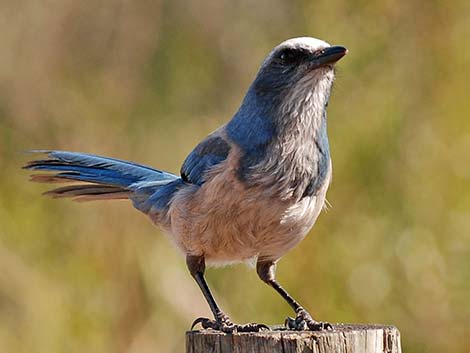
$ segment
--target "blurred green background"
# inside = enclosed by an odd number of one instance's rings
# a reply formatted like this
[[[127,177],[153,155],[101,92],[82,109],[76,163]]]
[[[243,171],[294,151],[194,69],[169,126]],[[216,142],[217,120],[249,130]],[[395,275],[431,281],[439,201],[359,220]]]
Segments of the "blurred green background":
[[[344,0],[314,1],[145,1],[1,0],[0,11],[0,352],[139,352],[183,352],[184,332],[195,317],[210,314],[180,255],[160,232],[127,202],[98,202],[85,205],[40,197],[45,185],[28,183],[27,173],[18,168],[30,158],[20,152],[29,149],[60,149],[89,152],[137,161],[174,172],[195,144],[233,115],[264,56],[278,43],[290,37],[309,35],[347,46],[350,54],[341,61],[329,109],[329,131],[335,176],[328,195],[332,208],[321,215],[311,235],[280,262],[277,278],[319,319],[334,322],[373,322],[398,325],[406,352],[468,352],[470,341],[470,44],[470,1],[348,1]],[[279,323],[291,313],[289,307],[246,266],[209,270],[207,276],[221,304],[235,321]]]

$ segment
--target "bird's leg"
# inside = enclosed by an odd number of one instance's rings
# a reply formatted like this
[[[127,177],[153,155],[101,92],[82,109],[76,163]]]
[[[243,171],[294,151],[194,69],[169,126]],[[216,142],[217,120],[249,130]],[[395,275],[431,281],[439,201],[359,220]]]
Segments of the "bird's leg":
[[[312,317],[289,293],[276,281],[275,277],[276,263],[273,261],[259,261],[257,264],[257,273],[261,280],[262,280],[276,290],[282,297],[294,310],[296,314],[296,319],[289,317],[286,319],[285,324],[288,329],[299,330],[312,330],[310,331],[327,330],[332,329],[331,323],[315,321]]]
[[[228,333],[236,331],[239,332],[257,332],[263,329],[270,329],[266,325],[253,323],[241,325],[232,323],[230,319],[218,306],[210,290],[204,277],[205,267],[205,261],[203,256],[195,256],[187,255],[186,260],[187,266],[192,276],[195,280],[200,288],[214,316],[214,321],[207,318],[199,318],[194,321],[191,327],[192,330],[196,324],[200,323],[204,329],[210,328],[216,330]]]

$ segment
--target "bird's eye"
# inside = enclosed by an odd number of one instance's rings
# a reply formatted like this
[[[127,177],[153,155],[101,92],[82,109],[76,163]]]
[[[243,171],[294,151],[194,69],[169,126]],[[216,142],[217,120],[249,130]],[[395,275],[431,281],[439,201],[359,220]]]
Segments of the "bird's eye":
[[[296,62],[298,57],[297,52],[291,49],[284,49],[279,55],[279,59],[280,63],[284,65],[288,65],[293,63]]]

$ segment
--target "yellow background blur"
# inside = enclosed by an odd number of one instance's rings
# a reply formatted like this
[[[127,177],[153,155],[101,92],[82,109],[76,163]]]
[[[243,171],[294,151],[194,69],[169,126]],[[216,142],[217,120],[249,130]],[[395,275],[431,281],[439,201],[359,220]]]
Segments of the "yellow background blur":
[[[201,294],[187,273],[183,258],[152,224],[126,202],[77,204],[66,200],[52,200],[39,196],[46,186],[27,182],[27,173],[18,168],[30,157],[20,152],[29,149],[60,149],[88,152],[132,160],[175,172],[195,144],[232,116],[265,55],[282,40],[305,34],[349,47],[349,55],[341,61],[329,109],[329,132],[335,175],[328,196],[333,208],[321,215],[311,235],[280,262],[277,278],[319,319],[334,322],[373,322],[398,325],[406,352],[469,352],[470,336],[470,2],[465,0],[443,1],[348,1],[344,0],[302,1],[157,1],[2,0],[0,8],[0,352],[139,352],[183,352],[184,332],[195,317],[210,314]],[[207,276],[222,306],[238,322],[281,323],[290,312],[290,308],[246,266],[209,270]]]

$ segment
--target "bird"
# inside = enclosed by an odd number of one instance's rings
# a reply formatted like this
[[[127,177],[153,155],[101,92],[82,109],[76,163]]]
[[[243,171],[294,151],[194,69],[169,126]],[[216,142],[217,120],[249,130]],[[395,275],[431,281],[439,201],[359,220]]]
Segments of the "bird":
[[[344,47],[310,37],[298,37],[286,40],[275,47],[263,61],[239,108],[230,120],[209,135],[194,148],[183,162],[179,175],[132,162],[85,153],[51,150],[31,150],[37,157],[22,168],[35,172],[31,176],[32,181],[45,183],[72,182],[43,193],[54,198],[71,198],[76,201],[127,199],[166,233],[184,255],[189,272],[199,287],[211,310],[214,318],[199,318],[194,321],[191,330],[197,325],[222,332],[256,332],[269,329],[266,325],[257,323],[235,324],[218,305],[204,277],[206,267],[238,263],[256,263],[256,270],[260,279],[271,287],[288,303],[295,313],[295,318],[288,317],[285,322],[286,330],[330,330],[333,326],[327,322],[318,321],[280,285],[275,276],[278,260],[300,242],[312,228],[325,204],[327,190],[331,182],[332,168],[327,130],[327,108],[335,76],[335,65],[349,51]]]

